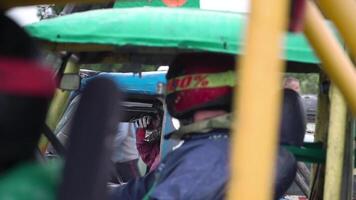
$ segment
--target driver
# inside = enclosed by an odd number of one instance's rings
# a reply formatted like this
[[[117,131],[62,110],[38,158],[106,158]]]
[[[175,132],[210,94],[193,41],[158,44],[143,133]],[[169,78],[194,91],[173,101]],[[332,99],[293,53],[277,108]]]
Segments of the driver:
[[[234,57],[226,54],[208,53],[188,53],[178,55],[171,65],[167,74],[167,90],[166,101],[168,110],[172,117],[179,119],[182,125],[177,131],[173,132],[166,137],[173,139],[178,139],[182,141],[179,145],[162,160],[157,169],[143,177],[129,182],[129,183],[114,190],[110,199],[157,199],[161,200],[172,199],[223,199],[225,195],[225,188],[229,178],[229,154],[230,132],[232,92],[235,82],[233,70],[235,63]],[[283,169],[277,169],[276,194],[277,198],[281,196],[292,182],[295,175],[295,161],[293,156],[282,148],[278,155],[277,166]],[[282,170],[284,174],[279,174]]]

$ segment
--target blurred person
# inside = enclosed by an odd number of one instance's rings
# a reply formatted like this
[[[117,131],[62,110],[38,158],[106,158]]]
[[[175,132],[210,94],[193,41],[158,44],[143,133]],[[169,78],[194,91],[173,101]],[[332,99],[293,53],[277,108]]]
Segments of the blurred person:
[[[148,115],[145,115],[140,118],[133,120],[133,122],[137,128],[136,133],[136,146],[140,156],[148,168],[148,172],[154,171],[158,165],[160,161],[160,152],[161,130],[161,119],[160,115],[156,115],[152,116]]]
[[[301,93],[300,82],[298,79],[290,76],[287,76],[284,80],[283,86],[285,87],[283,88],[291,89],[295,91],[299,94]]]
[[[39,152],[38,149],[38,144],[50,102],[56,88],[56,82],[54,78],[54,73],[49,66],[43,66],[40,56],[40,52],[35,43],[23,29],[0,11],[0,28],[1,32],[0,43],[0,149],[0,199],[25,199],[32,200],[53,199],[55,195],[55,191],[58,181],[58,177],[60,166],[58,163],[42,163],[37,160]]]
[[[132,123],[125,122],[121,122],[118,127],[118,131],[115,137],[114,142],[114,149],[112,157],[112,161],[114,162],[115,166],[117,172],[125,183],[132,179],[140,176],[138,168],[138,152],[135,145],[136,141],[135,134],[136,130]]]
[[[0,14],[0,25],[2,32],[2,37],[0,37],[0,132],[1,136],[0,167],[0,171],[10,168],[22,162],[34,160],[37,145],[47,112],[49,103],[54,93],[56,87],[56,83],[54,78],[54,73],[50,68],[45,66],[41,63],[39,50],[30,37],[22,28],[1,13]]]

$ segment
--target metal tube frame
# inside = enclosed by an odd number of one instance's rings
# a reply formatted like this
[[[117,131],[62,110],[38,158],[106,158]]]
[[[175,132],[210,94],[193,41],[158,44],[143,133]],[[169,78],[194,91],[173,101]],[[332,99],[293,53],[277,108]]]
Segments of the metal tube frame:
[[[331,102],[330,109],[330,115],[328,135],[327,150],[326,168],[326,172],[324,186],[324,200],[330,200],[341,199],[341,189],[343,173],[344,155],[346,134],[346,130],[347,110],[346,104],[342,95],[338,88],[332,85],[330,93],[330,98]]]
[[[70,92],[71,91],[64,91],[60,89],[57,89],[53,98],[51,102],[46,120],[46,123],[51,130],[54,131],[58,122],[59,122],[60,118],[65,110],[65,109],[67,105]],[[75,73],[79,74],[79,67],[75,58],[72,57],[68,60],[64,73]],[[46,150],[48,145],[48,141],[46,137],[41,137],[39,144],[40,151],[44,154]]]
[[[355,116],[356,112],[356,71],[353,64],[351,60],[338,42],[334,36],[332,32],[327,26],[325,21],[322,15],[314,3],[308,0],[306,4],[305,23],[305,29],[304,31],[307,38],[321,60],[323,65],[323,69],[329,77],[334,84],[340,89],[350,107],[351,111]]]
[[[289,1],[280,0],[278,1],[266,1],[252,1],[252,8],[247,29],[247,44],[245,50],[245,55],[242,57],[240,65],[236,65],[236,76],[239,75],[239,87],[235,87],[235,92],[234,107],[235,107],[232,138],[231,171],[229,190],[227,195],[229,199],[251,199],[255,200],[272,199],[273,193],[274,171],[278,137],[278,127],[281,97],[282,73],[285,69],[281,59],[283,36],[287,27],[288,11]]]
[[[355,39],[356,31],[356,1],[352,0],[343,0],[339,1],[331,0],[320,0],[316,3],[318,3],[320,9],[323,13],[327,17],[333,21],[342,37],[345,41],[349,49],[352,56],[356,59],[356,37]]]

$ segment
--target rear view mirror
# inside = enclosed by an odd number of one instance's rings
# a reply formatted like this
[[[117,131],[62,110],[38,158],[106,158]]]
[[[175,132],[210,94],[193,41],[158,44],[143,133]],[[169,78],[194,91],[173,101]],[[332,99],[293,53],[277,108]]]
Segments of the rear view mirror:
[[[80,76],[77,74],[63,74],[59,87],[60,89],[65,90],[75,90],[79,89],[80,85]]]
[[[158,95],[164,95],[165,93],[165,84],[161,82],[160,82],[158,83],[157,83],[156,87],[156,91]]]

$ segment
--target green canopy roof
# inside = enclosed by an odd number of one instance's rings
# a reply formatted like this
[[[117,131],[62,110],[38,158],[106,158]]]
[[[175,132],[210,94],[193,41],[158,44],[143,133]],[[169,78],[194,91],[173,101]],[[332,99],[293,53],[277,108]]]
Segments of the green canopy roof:
[[[27,31],[34,37],[43,40],[58,43],[83,44],[95,44],[112,45],[116,47],[130,46],[139,47],[165,47],[183,49],[208,51],[230,53],[241,53],[244,42],[244,35],[246,23],[246,15],[229,12],[208,11],[204,10],[184,8],[175,9],[173,8],[142,7],[140,8],[128,8],[106,9],[83,12],[45,20],[26,26]],[[303,34],[298,34],[288,33],[285,38],[284,51],[284,58],[290,61],[309,63],[319,63]]]

